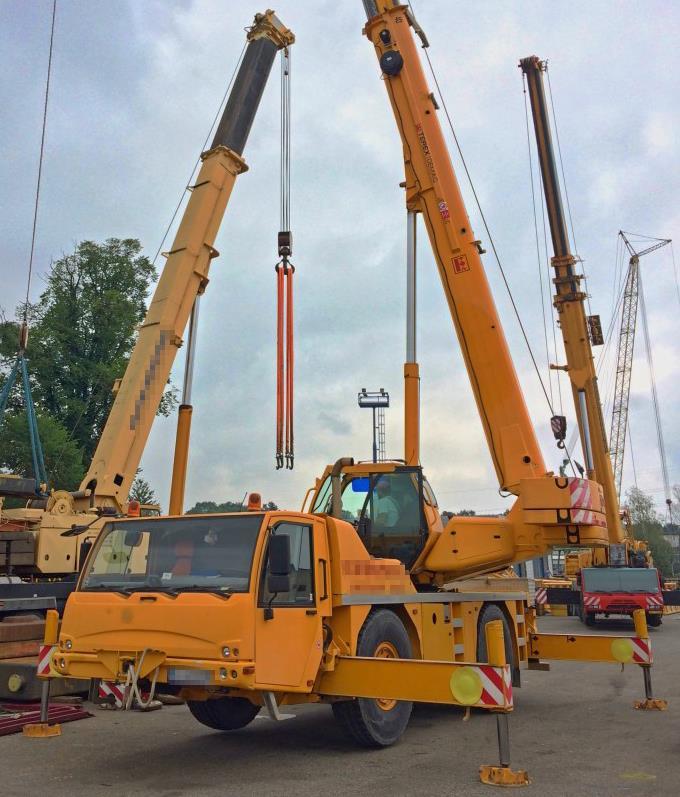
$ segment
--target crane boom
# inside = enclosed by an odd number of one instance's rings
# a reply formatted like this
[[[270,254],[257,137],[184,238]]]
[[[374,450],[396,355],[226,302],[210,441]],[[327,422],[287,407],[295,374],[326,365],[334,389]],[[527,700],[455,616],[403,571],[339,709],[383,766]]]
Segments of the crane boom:
[[[214,244],[236,177],[247,169],[242,155],[276,52],[294,42],[294,37],[272,12],[257,15],[248,33],[249,43],[210,149],[201,155],[202,165],[146,316],[141,328],[125,374],[117,390],[115,400],[89,469],[81,485],[81,491],[87,491],[91,505],[107,505],[119,508],[125,503],[178,349],[196,297],[205,291],[211,260],[218,255]]]
[[[433,93],[429,91],[410,28],[412,18],[408,7],[382,0],[364,4],[371,13],[365,31],[374,44],[384,72],[393,78],[385,82],[404,146],[406,202],[408,210],[422,213],[436,260],[445,294],[460,344],[500,487],[504,490],[517,493],[520,480],[545,474],[546,469],[481,259],[481,243],[475,238],[437,116]]]
[[[584,306],[586,295],[581,289],[582,275],[575,270],[577,261],[570,251],[569,241],[554,153],[543,84],[544,63],[534,55],[520,61],[521,70],[526,75],[553,248],[552,265],[555,271],[554,281],[556,288],[554,303],[557,310],[567,359],[566,370],[570,379],[588,478],[597,481],[603,489],[610,542],[621,543],[624,538],[600,398]]]

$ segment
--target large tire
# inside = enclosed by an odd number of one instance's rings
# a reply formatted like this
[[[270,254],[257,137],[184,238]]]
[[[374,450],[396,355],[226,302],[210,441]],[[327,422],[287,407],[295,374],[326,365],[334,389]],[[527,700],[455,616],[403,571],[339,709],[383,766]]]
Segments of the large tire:
[[[211,699],[204,701],[187,701],[190,712],[200,723],[214,729],[223,731],[236,730],[245,727],[256,717],[260,710],[260,706],[255,705],[245,698],[237,698],[226,697],[217,699]]]
[[[662,622],[662,615],[658,614],[653,614],[647,613],[646,618],[647,625],[650,627],[657,627],[661,626]]]
[[[506,663],[511,664],[512,680],[512,686],[521,686],[519,664],[515,656],[511,628],[506,616],[499,606],[487,603],[481,610],[478,622],[477,657],[478,662],[488,662],[488,654],[486,640],[485,627],[490,621],[498,620],[502,621]]]
[[[348,735],[363,747],[374,748],[386,747],[398,741],[407,727],[412,709],[412,702],[357,698],[352,700],[333,703],[332,708],[335,717]],[[406,630],[402,622],[392,611],[380,609],[370,613],[360,632],[357,647],[357,655],[365,657],[412,658],[411,644]]]

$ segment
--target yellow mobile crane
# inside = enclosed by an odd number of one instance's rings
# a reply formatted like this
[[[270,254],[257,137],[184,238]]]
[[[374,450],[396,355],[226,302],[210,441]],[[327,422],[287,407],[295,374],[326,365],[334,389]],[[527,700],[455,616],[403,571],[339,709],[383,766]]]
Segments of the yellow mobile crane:
[[[294,36],[271,11],[257,15],[247,34],[248,43],[244,57],[210,148],[201,155],[202,164],[171,248],[123,378],[114,387],[115,399],[90,466],[77,492],[53,491],[42,507],[33,500],[26,508],[2,511],[10,522],[24,526],[19,564],[13,567],[14,575],[35,579],[65,576],[79,572],[86,552],[107,517],[128,513],[128,496],[178,349],[183,345],[183,335],[189,321],[188,372],[192,371],[198,301],[207,286],[210,263],[219,254],[213,245],[237,176],[248,169],[242,154],[276,54],[294,42]],[[190,398],[186,390],[179,411],[177,456],[185,465],[174,469],[177,475],[185,472],[191,412]],[[174,480],[170,501],[171,511],[180,512],[185,485],[182,478]],[[11,566],[11,546],[5,565]],[[0,527],[0,544],[6,539]]]
[[[489,578],[490,585],[467,593],[460,577],[486,573],[564,545],[606,546],[609,541],[607,513],[598,481],[555,476],[544,465],[482,265],[481,246],[472,231],[411,31],[427,42],[408,7],[385,0],[364,0],[368,18],[364,32],[374,46],[403,143],[409,231],[408,265],[413,277],[415,217],[423,215],[474,391],[499,483],[517,498],[507,518],[455,518],[443,528],[435,498],[419,463],[418,368],[415,355],[414,312],[410,306],[406,381],[405,462],[356,463],[350,457],[336,460],[309,491],[301,511],[254,511],[242,514],[115,520],[106,524],[68,601],[59,633],[52,621],[44,643],[52,646],[51,675],[121,681],[139,699],[142,687],[181,695],[198,721],[214,729],[233,730],[249,724],[264,705],[275,720],[282,704],[329,702],[337,719],[361,745],[380,747],[396,742],[406,728],[414,699],[506,710],[512,706],[510,674],[517,680],[519,664],[544,670],[543,658],[651,663],[644,618],[637,615],[637,638],[539,634],[526,592]],[[569,356],[589,357],[588,338],[575,340]],[[501,733],[502,761],[507,758],[507,733]]]

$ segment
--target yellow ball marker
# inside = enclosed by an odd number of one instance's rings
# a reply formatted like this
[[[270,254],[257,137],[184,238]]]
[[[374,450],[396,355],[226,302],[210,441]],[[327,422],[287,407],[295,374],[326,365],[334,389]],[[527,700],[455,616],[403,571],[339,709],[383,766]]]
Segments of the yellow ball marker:
[[[479,702],[483,691],[481,679],[479,675],[473,667],[462,667],[455,669],[450,679],[450,689],[456,701],[462,705],[471,706]]]
[[[615,660],[623,664],[628,663],[633,660],[633,646],[630,639],[622,638],[617,638],[612,641],[611,646],[611,651]]]

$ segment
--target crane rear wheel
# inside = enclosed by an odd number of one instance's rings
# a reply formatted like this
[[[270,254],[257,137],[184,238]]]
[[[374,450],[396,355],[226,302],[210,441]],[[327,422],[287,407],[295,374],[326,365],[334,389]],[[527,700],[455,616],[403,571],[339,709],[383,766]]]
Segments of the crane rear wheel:
[[[498,620],[502,621],[506,663],[511,666],[512,678],[512,686],[521,686],[519,664],[515,656],[512,632],[506,615],[499,606],[492,604],[485,604],[481,610],[478,621],[477,652],[477,662],[488,662],[488,655],[486,642],[485,627],[491,621]]]
[[[333,704],[332,709],[335,717],[349,736],[362,746],[372,748],[386,747],[398,741],[407,727],[412,709],[413,702],[379,698],[357,698],[347,701],[340,701]],[[380,658],[412,658],[412,651],[409,636],[402,622],[394,612],[386,609],[378,609],[370,613],[359,634],[357,646],[357,656]]]

